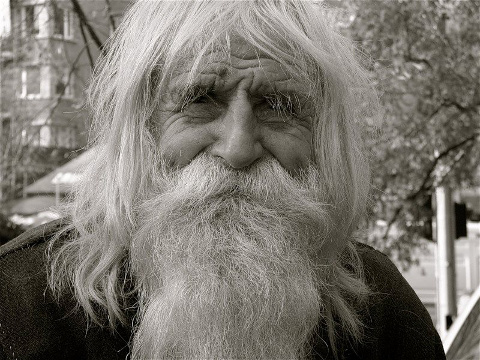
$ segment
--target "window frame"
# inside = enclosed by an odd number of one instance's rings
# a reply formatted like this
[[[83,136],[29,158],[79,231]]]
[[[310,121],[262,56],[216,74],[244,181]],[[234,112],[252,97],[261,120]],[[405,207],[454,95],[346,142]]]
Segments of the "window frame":
[[[41,67],[37,65],[29,65],[22,68],[21,73],[21,92],[20,97],[28,100],[41,99],[42,97],[42,83],[41,79],[42,75]],[[28,93],[28,83],[29,85],[28,77],[28,73],[29,69],[34,69],[38,70],[38,93]]]
[[[60,39],[71,40],[73,39],[73,13],[71,9],[62,7],[56,5],[51,8],[50,14],[52,22],[52,37]],[[55,32],[57,28],[58,23],[57,12],[60,11],[63,13],[61,26],[62,32],[61,34]]]
[[[42,5],[34,4],[26,4],[21,7],[21,24],[22,36],[27,37],[39,37],[41,32],[40,25],[40,13]],[[33,24],[27,23],[28,9],[32,9],[33,14],[32,15]],[[36,31],[32,31],[28,28],[32,27]]]

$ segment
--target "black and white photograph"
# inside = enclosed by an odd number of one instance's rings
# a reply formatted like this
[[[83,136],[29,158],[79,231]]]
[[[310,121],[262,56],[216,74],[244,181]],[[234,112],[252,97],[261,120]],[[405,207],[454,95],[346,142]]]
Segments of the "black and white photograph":
[[[0,360],[480,360],[480,0],[0,0]]]

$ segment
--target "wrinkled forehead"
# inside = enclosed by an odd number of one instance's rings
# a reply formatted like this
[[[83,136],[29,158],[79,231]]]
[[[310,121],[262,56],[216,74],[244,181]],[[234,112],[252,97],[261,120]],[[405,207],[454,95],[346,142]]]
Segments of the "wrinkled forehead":
[[[309,76],[311,68],[306,61],[295,56],[284,42],[272,37],[269,46],[253,39],[247,39],[237,34],[225,34],[203,48],[197,43],[178,54],[169,71],[170,77],[168,82],[188,84],[194,84],[201,74],[214,74],[220,77],[228,76],[229,72],[241,70],[247,68],[256,68],[266,76],[266,80],[278,78],[289,79],[297,84],[302,84],[306,93],[311,86]]]

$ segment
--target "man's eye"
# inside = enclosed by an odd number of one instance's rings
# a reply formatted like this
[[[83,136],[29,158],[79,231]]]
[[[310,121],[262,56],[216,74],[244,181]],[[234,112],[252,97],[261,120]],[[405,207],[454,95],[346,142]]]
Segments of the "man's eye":
[[[201,95],[196,97],[193,99],[192,99],[190,103],[206,103],[210,101],[211,99],[211,97],[205,94],[206,95]]]
[[[213,101],[213,90],[209,89],[201,88],[197,88],[195,87],[188,90],[184,96],[182,102],[181,111],[184,111],[189,105],[196,104],[205,104]]]
[[[285,116],[295,116],[297,112],[296,111],[296,106],[295,106],[291,96],[282,96],[275,94],[273,95],[267,95],[264,97],[266,102],[270,109],[275,111],[277,114]]]

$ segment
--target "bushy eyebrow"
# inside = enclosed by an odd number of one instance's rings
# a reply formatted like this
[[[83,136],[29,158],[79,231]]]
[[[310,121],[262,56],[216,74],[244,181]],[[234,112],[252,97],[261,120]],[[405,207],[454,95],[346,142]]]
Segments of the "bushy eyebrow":
[[[227,81],[229,72],[227,68],[220,65],[210,68],[205,68],[203,72],[198,73],[192,81],[188,81],[188,73],[184,72],[173,78],[167,88],[170,96],[178,102],[182,102],[189,99],[198,94],[209,94],[222,95],[222,85]],[[280,99],[302,101],[313,98],[311,89],[293,76],[289,78],[269,81],[262,81],[250,94],[255,97],[274,96]]]
[[[181,88],[180,88],[178,93],[184,97],[185,98],[191,98],[199,95],[200,94],[205,94],[214,92],[214,87],[200,84],[189,84],[185,86]]]
[[[167,90],[172,97],[178,100],[189,98],[201,92],[210,92],[214,91],[215,86],[214,82],[206,82],[198,80],[192,83],[188,83],[179,81],[173,82],[173,84],[170,84]]]
[[[169,90],[170,94],[175,96],[178,99],[189,99],[200,94],[207,95],[220,94],[223,89],[213,82],[204,82],[199,81],[189,84],[179,85],[175,86]],[[271,84],[264,91],[252,92],[251,95],[255,97],[267,97],[272,98],[274,97],[285,100],[298,102],[313,98],[312,93],[303,91],[286,86]]]
[[[301,114],[308,106],[307,105],[312,99],[310,95],[299,94],[295,92],[288,92],[276,91],[276,92],[268,94],[263,95],[263,98],[273,106],[277,107],[281,110],[286,112],[291,113]]]

